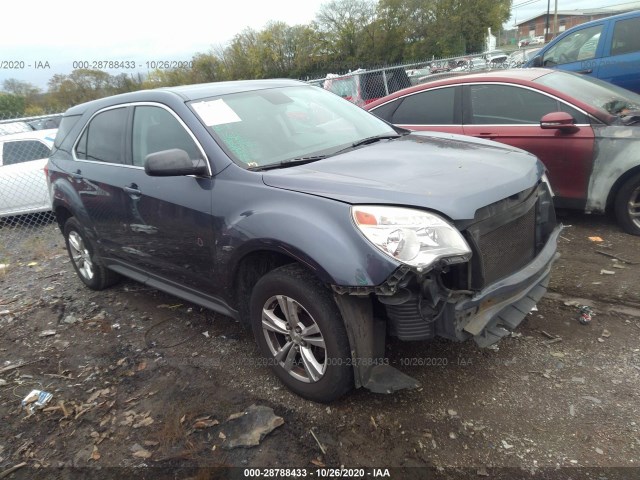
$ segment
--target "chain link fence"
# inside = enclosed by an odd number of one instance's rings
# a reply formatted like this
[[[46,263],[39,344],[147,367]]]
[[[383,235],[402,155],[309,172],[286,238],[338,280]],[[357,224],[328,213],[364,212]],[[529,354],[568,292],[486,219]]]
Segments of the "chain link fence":
[[[56,225],[51,210],[51,202],[45,169],[61,117],[60,113],[29,117],[7,114],[0,115],[0,275],[15,259],[15,250],[37,251],[37,246],[29,246],[39,237]]]
[[[540,48],[530,48],[520,49],[510,52],[499,50],[464,56],[433,59],[419,62],[371,69],[358,69],[344,73],[334,73],[328,72],[324,77],[306,80],[309,83],[328,90],[358,105],[363,106],[398,90],[412,86],[445,78],[472,73],[485,72],[497,69],[521,68]]]

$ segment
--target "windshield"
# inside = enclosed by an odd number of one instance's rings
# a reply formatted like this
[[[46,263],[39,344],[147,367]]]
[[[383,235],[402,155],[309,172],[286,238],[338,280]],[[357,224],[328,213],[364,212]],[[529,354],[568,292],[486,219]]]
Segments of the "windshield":
[[[622,116],[631,111],[640,110],[640,95],[604,81],[566,72],[553,72],[537,78],[535,82],[569,94],[576,99],[611,115]]]
[[[331,155],[358,141],[375,136],[396,135],[396,131],[386,123],[355,105],[327,91],[311,86],[298,86],[256,90],[191,102],[192,107],[216,139],[235,162],[247,169],[295,159]]]

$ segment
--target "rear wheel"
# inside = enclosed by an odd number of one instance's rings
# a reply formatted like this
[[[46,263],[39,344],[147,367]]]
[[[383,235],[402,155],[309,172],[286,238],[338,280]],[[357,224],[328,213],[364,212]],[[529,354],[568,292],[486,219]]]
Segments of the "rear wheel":
[[[85,285],[94,290],[102,290],[116,283],[121,278],[118,274],[96,263],[96,255],[92,245],[88,240],[82,228],[75,218],[71,217],[66,222],[64,228],[64,234],[66,246],[73,266],[77,274]]]
[[[287,387],[299,395],[317,402],[331,402],[353,388],[353,375],[348,338],[340,313],[329,290],[310,273],[297,264],[281,267],[270,272],[260,279],[254,287],[251,298],[251,319],[253,332],[262,354],[275,373]]]
[[[626,181],[618,192],[615,202],[615,210],[618,221],[622,228],[627,232],[634,235],[640,235],[640,173]]]

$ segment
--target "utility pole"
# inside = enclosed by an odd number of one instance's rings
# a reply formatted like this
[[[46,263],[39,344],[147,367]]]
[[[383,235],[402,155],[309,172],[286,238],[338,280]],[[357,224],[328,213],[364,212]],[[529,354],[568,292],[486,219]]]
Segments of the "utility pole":
[[[558,11],[558,0],[555,0],[554,18],[554,22],[553,37],[555,38],[558,34],[558,17],[557,19]]]
[[[548,40],[549,29],[550,5],[550,0],[548,0],[548,5],[546,19],[545,30],[544,34],[545,44]]]

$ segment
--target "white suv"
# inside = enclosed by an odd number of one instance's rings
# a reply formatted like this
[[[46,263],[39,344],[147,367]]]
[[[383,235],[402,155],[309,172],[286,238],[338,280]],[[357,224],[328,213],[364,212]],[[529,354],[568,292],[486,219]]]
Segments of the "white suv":
[[[18,133],[0,136],[0,217],[4,217],[32,213],[47,211],[51,209],[51,202],[44,170],[58,129],[43,130]]]

